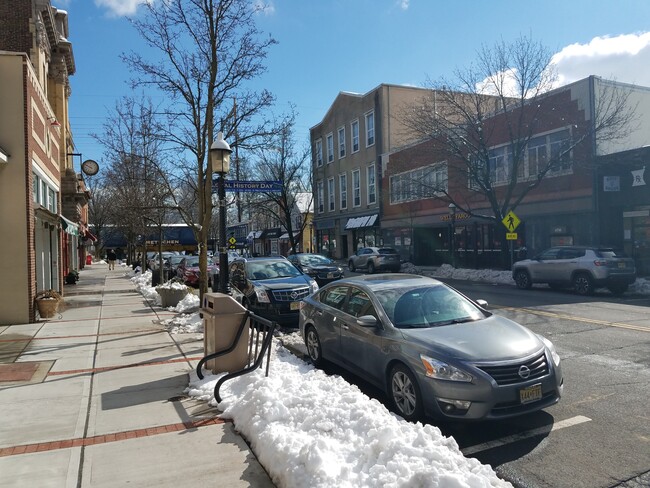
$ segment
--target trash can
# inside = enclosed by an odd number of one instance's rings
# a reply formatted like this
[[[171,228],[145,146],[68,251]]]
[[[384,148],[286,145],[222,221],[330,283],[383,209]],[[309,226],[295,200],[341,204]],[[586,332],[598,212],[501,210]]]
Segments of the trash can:
[[[218,293],[205,293],[201,310],[204,324],[204,356],[226,349],[231,346],[236,336],[243,318],[248,310],[229,295]],[[225,372],[234,372],[242,369],[247,365],[248,361],[249,318],[245,325],[239,340],[234,350],[229,353],[206,362],[204,366],[215,374]]]
[[[211,288],[212,292],[216,292],[215,293],[219,291],[219,271],[220,270],[217,269],[213,270],[211,276],[210,274]]]

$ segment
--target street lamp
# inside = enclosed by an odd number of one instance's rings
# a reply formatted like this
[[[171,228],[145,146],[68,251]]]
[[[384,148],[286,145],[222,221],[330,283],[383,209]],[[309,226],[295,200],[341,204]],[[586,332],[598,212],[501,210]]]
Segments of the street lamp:
[[[210,158],[212,163],[213,171],[219,175],[218,184],[219,216],[219,287],[218,291],[225,294],[229,294],[228,264],[226,234],[226,212],[225,189],[225,175],[229,172],[230,166],[230,155],[232,151],[229,145],[223,138],[222,132],[219,132],[216,139],[211,146],[210,151]]]
[[[309,240],[309,248],[310,246],[309,252],[312,253],[314,252],[313,233],[313,221],[310,221],[309,224],[310,237]]]
[[[456,210],[456,206],[454,203],[450,203],[448,207],[449,209],[449,213],[451,217],[451,234],[450,238],[451,252],[451,256],[452,266],[456,269],[455,240],[455,230]]]

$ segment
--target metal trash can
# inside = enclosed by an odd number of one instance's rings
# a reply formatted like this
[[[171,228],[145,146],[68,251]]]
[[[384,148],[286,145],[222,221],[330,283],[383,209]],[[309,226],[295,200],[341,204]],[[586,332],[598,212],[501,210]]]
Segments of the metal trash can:
[[[220,293],[204,293],[201,311],[204,324],[204,356],[227,349],[232,345],[242,322],[248,310],[229,295]],[[247,366],[248,360],[249,319],[247,319],[239,340],[234,350],[222,356],[207,361],[205,367],[215,374],[225,372],[232,372],[240,370]]]
[[[212,292],[218,292],[219,288],[219,271],[218,269],[214,269],[210,277],[211,284],[211,288]]]
[[[153,269],[152,272],[152,287],[159,285],[159,284],[167,282],[169,278],[169,273],[167,269],[163,269],[163,275],[162,280],[161,282],[160,271],[159,269]]]

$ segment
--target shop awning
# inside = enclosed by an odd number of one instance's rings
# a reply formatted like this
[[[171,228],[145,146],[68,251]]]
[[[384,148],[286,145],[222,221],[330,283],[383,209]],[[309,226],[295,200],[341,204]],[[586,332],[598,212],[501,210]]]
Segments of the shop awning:
[[[271,228],[263,231],[262,235],[259,237],[262,239],[274,239],[278,238],[281,234],[282,233],[281,228]]]
[[[61,215],[60,218],[63,231],[71,235],[79,236],[79,225],[73,222]]]
[[[289,233],[283,233],[279,238],[279,239],[283,239],[288,240],[289,238]],[[300,232],[299,231],[295,231],[293,232],[294,238],[299,236],[300,234]]]
[[[84,234],[84,238],[92,241],[95,242],[97,241],[97,237],[88,230],[86,230]]]
[[[249,232],[248,237],[247,235],[247,240],[258,239],[262,235],[262,231],[258,231],[253,231]]]
[[[345,229],[346,230],[373,226],[377,222],[378,214],[374,214],[366,216],[349,218],[346,224]]]

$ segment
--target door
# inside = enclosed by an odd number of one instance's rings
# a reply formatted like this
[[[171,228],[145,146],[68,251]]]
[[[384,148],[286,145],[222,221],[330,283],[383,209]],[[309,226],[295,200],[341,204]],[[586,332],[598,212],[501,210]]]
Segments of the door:
[[[322,306],[314,311],[315,315],[314,320],[321,344],[324,357],[335,362],[343,363],[341,352],[340,338],[341,332],[341,325],[345,320],[345,314],[343,310],[350,287],[341,285],[342,286],[335,286],[326,291],[321,293],[320,301]]]
[[[560,248],[552,248],[545,251],[536,257],[531,264],[530,269],[533,281],[539,282],[558,281],[555,277],[561,265],[561,261],[559,259]]]

